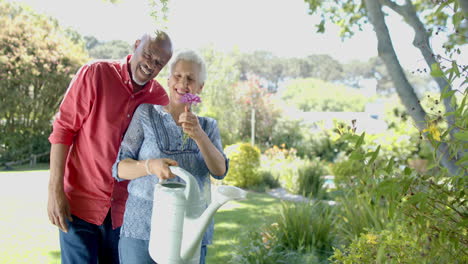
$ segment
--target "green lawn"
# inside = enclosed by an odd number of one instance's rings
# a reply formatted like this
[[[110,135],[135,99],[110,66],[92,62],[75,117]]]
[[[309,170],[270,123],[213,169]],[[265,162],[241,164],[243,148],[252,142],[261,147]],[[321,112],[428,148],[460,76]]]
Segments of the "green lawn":
[[[0,223],[0,263],[7,264],[32,263],[36,264],[47,263],[60,263],[60,253],[58,239],[58,231],[49,223],[46,210],[47,196],[48,171],[31,170],[33,171],[14,171],[0,172]],[[233,202],[229,202],[220,209],[215,216],[215,232],[213,244],[208,247],[207,264],[228,263],[233,247],[238,241],[238,235],[244,230],[253,226],[262,224],[273,215],[277,213],[280,204],[277,199],[273,198],[266,194],[249,192],[246,200]]]
[[[246,200],[233,202],[229,202],[218,211],[215,216],[215,230],[213,244],[208,247],[207,263],[228,263],[234,245],[238,244],[238,237],[242,232],[248,228],[252,228],[264,224],[266,220],[271,219],[273,215],[278,213],[280,205],[279,200],[266,194],[249,192]]]
[[[27,164],[17,165],[16,165],[12,167],[7,170],[6,169],[3,165],[3,167],[0,167],[0,173],[5,172],[21,172],[28,171],[45,170],[49,170],[49,163],[38,163],[33,167],[30,166],[28,162]]]

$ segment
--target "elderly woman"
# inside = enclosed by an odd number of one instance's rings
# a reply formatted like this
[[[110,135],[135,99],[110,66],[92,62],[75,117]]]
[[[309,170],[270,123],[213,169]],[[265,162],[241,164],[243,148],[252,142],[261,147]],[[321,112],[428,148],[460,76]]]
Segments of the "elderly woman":
[[[143,104],[138,107],[122,142],[117,159],[113,167],[113,176],[118,180],[131,180],[128,186],[129,195],[126,206],[119,245],[119,252],[121,263],[154,263],[150,257],[148,250],[153,200],[154,186],[160,180],[181,180],[171,173],[169,166],[180,166],[195,176],[208,206],[210,199],[210,175],[217,179],[222,179],[228,171],[228,161],[223,152],[220,136],[216,120],[206,117],[198,117],[190,111],[190,108],[182,99],[186,93],[198,94],[202,91],[206,77],[206,69],[204,61],[196,52],[188,50],[178,53],[173,59],[170,65],[170,75],[168,80],[170,103],[166,106]],[[213,232],[213,223],[212,221],[202,240],[200,263],[205,263],[206,245],[211,244]],[[189,135],[188,139],[184,142],[183,133]]]

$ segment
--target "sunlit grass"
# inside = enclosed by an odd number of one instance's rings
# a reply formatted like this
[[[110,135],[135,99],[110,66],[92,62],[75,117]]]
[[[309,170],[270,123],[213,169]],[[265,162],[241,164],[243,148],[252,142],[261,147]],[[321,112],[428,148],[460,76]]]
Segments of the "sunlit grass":
[[[0,186],[0,263],[4,264],[9,263],[13,264],[20,263],[59,263],[60,254],[59,254],[58,231],[49,222],[46,211],[48,171],[26,172],[11,172],[6,172],[0,173],[0,180],[2,183]]]
[[[213,244],[208,247],[207,264],[218,263],[228,263],[231,258],[231,255],[233,251],[233,246],[239,243],[239,236],[247,229],[253,228],[264,224],[266,219],[272,218],[271,216],[277,215],[279,211],[280,205],[279,200],[266,194],[249,192],[246,200],[227,203],[227,205],[232,205],[226,209],[222,208],[215,214],[215,231],[213,240]]]

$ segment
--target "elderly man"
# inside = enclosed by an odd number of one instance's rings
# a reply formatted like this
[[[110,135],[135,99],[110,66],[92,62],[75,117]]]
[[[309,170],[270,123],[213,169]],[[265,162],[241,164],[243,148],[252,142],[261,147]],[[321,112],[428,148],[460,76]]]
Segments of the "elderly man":
[[[158,82],[153,80],[170,59],[172,55],[172,44],[168,34],[158,30],[153,36],[146,34],[135,42],[133,55],[128,55],[124,61],[98,61],[83,66],[73,79],[60,106],[59,111],[53,124],[53,131],[49,138],[51,144],[50,165],[50,178],[48,190],[48,215],[51,223],[59,227],[62,263],[119,263],[118,252],[118,242],[127,196],[126,182],[118,183],[112,176],[112,165],[116,159],[121,140],[138,105],[144,103],[167,105],[169,101],[166,92]]]

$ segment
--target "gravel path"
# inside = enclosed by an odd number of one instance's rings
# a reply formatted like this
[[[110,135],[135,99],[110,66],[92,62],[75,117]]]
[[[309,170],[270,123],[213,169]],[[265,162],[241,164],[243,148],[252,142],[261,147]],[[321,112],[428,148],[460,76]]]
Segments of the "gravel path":
[[[307,198],[300,195],[291,194],[287,192],[284,188],[275,188],[277,189],[272,189],[266,192],[270,195],[277,198],[284,200],[296,202],[306,202],[311,200]],[[334,201],[324,201],[326,202],[330,205],[334,205],[337,203]]]

